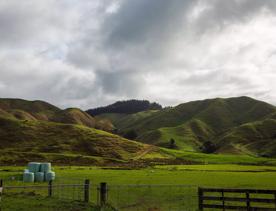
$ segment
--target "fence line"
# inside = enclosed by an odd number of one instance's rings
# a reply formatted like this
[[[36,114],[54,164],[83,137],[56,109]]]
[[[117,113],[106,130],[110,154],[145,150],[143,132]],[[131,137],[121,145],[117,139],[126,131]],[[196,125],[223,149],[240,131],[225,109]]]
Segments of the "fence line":
[[[4,192],[16,193],[16,190],[22,190],[33,191],[40,194],[44,196],[61,198],[66,199],[74,200],[83,201],[87,203],[89,202],[90,190],[90,181],[85,179],[84,183],[80,184],[57,184],[52,181],[49,181],[48,184],[42,185],[17,185],[19,186],[13,185],[4,185],[4,184],[3,180],[0,180],[1,188]],[[2,194],[2,199],[4,196],[4,194]]]
[[[225,189],[219,188],[221,189],[213,188],[198,188],[198,194],[199,210],[203,210],[205,208],[220,209],[224,210],[229,209],[239,210],[239,209],[251,211],[252,210],[276,210],[276,190],[252,189]],[[214,195],[210,195],[211,192]]]

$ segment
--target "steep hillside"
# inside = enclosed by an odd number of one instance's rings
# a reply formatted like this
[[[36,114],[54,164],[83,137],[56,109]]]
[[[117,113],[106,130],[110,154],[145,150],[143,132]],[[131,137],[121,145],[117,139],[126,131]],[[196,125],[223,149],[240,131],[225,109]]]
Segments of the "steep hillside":
[[[120,101],[116,102],[113,104],[107,106],[95,108],[96,109],[91,109],[87,110],[87,114],[88,113],[93,116],[94,116],[107,113],[112,113],[129,114],[136,113],[141,111],[154,110],[158,110],[162,109],[162,106],[157,103],[156,102],[152,103],[146,100],[136,100],[132,99],[134,100]]]
[[[0,165],[6,163],[24,163],[30,160],[44,160],[51,159],[57,162],[66,163],[68,158],[73,162],[79,161],[81,163],[87,163],[94,164],[98,162],[104,162],[104,160],[116,160],[121,162],[130,160],[145,150],[148,146],[140,143],[128,140],[106,132],[78,125],[54,123],[55,122],[19,120],[0,117],[0,142]]]
[[[92,127],[94,128],[96,124],[96,120],[88,114],[85,112],[77,108],[67,108],[69,109],[62,110],[56,113],[56,114],[52,119],[51,117],[50,121],[62,123],[72,124],[76,124],[83,125],[88,127]]]
[[[207,124],[214,130],[219,132],[227,129],[247,122],[259,120],[263,119],[274,112],[276,111],[275,107],[264,102],[258,101],[251,98],[245,97],[238,97],[240,98],[216,99],[211,99],[200,101],[195,101],[182,104],[172,108],[162,110],[143,117],[136,120],[137,121],[132,121],[130,125],[124,125],[122,121],[116,124],[118,127],[118,129],[135,129],[138,133],[153,130],[158,128],[167,127],[174,127],[186,123],[191,120],[196,119],[203,121]],[[132,118],[132,114],[129,118]]]
[[[276,120],[270,119],[249,123],[244,124],[238,127],[232,129],[228,132],[220,139],[217,141],[220,147],[219,152],[228,152],[239,151],[244,154],[251,154],[260,155],[268,157],[276,157]]]
[[[184,103],[174,107],[157,110],[146,110],[131,114],[123,113],[105,113],[93,117],[80,109],[72,108],[62,110],[52,105],[42,101],[29,101],[17,99],[0,99],[0,163],[24,163],[30,160],[51,160],[57,163],[63,163],[102,164],[118,162],[129,162],[135,160],[151,160],[155,162],[178,163],[195,162],[192,160],[198,160],[193,156],[202,156],[199,152],[231,154],[251,156],[276,157],[276,108],[269,104],[246,97],[224,99],[220,98]],[[102,131],[103,130],[115,132],[125,137],[125,138]],[[174,151],[167,151],[157,147],[169,148]],[[190,160],[182,160],[189,158],[190,153],[195,153]],[[183,152],[178,159],[178,151]],[[209,158],[215,162],[220,162],[214,158]],[[157,145],[156,147],[147,144]],[[138,141],[129,141],[129,139]]]
[[[17,118],[16,116],[18,113],[18,117],[20,117],[20,119],[27,119],[31,118],[32,119],[34,118],[38,120],[46,120],[46,121],[52,118],[60,109],[46,102],[42,101],[31,101],[20,99],[13,99],[4,98],[0,99],[0,108],[5,111],[12,114],[13,115]]]
[[[48,121],[62,123],[73,124],[77,124],[94,128],[96,125],[96,120],[91,116],[85,112],[77,108],[70,108],[63,110],[59,109],[59,108],[48,103],[43,101],[31,101],[19,99],[0,99],[0,116],[5,117],[14,118],[20,120],[43,121]]]
[[[132,133],[137,134],[136,140],[139,140],[145,143],[150,143],[160,146],[169,147],[169,141],[173,138],[178,149],[182,149],[190,151],[202,151],[206,142],[211,142],[219,146],[216,152],[225,152],[230,151],[234,152],[230,146],[232,144],[224,144],[228,146],[220,150],[219,148],[223,146],[219,142],[228,132],[247,123],[253,123],[257,121],[262,121],[266,119],[275,119],[276,108],[270,104],[247,97],[239,97],[223,99],[221,98],[190,102],[182,104],[172,108],[167,108],[159,111],[149,112],[140,112],[135,114],[131,114],[112,121],[118,129],[119,133],[124,135],[132,131]],[[252,149],[258,146],[253,144],[247,151],[250,153],[259,152],[256,154],[261,155],[260,151]],[[264,137],[260,136],[256,139],[268,142],[270,141]],[[238,134],[241,140],[247,135],[242,132]],[[235,148],[235,153],[245,153],[245,151],[240,151]],[[246,145],[246,143],[244,142],[239,145]],[[270,123],[274,125],[275,121]],[[225,149],[229,147],[229,151]]]

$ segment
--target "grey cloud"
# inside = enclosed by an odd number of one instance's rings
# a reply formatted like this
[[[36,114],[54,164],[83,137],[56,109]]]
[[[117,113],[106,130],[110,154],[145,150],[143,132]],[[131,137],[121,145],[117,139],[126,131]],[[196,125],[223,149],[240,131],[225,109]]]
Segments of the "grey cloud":
[[[134,98],[138,96],[140,91],[141,88],[142,90],[143,79],[138,75],[132,72],[124,71],[106,72],[102,71],[104,72],[99,71],[97,74],[97,80],[98,80],[97,84],[102,88],[103,92],[104,93],[122,96],[122,97],[127,96],[133,96]]]
[[[276,10],[276,2],[273,0],[230,0],[232,1],[224,0],[200,0],[199,2],[206,5],[206,8],[200,13],[195,21],[195,28],[201,33],[206,31],[215,30],[222,30],[223,28],[236,23],[241,23],[252,20],[256,14],[256,13],[260,12],[264,9],[275,14]]]
[[[225,71],[225,70],[220,69],[218,70],[211,70],[203,72],[194,73],[187,77],[183,79],[179,79],[178,78],[177,83],[186,85],[187,86],[194,86],[195,84],[206,85],[211,84],[215,84],[220,87],[224,85],[232,85],[242,87],[246,87],[250,88],[255,86],[254,85],[248,77],[241,76],[231,73],[233,71],[229,70]]]
[[[79,8],[77,7],[69,7],[70,3],[63,0],[59,1],[50,0],[46,1],[40,0],[28,0],[19,2],[15,0],[10,0],[8,1],[2,1],[0,4],[0,46],[11,48],[20,48],[24,47],[26,49],[31,48],[33,50],[41,46],[48,48],[52,44],[56,45],[68,41],[77,33],[77,29],[73,34],[71,30],[76,29],[78,23],[80,18],[77,13]]]
[[[166,104],[175,104],[189,100],[202,99],[208,97],[231,96],[245,94],[274,102],[276,88],[273,82],[275,78],[275,63],[262,62],[270,60],[276,49],[276,44],[271,37],[264,37],[276,34],[273,23],[275,17],[276,5],[275,0],[129,0],[97,0],[93,1],[63,0],[59,1],[29,0],[19,2],[14,0],[0,2],[0,96],[15,97],[46,100],[62,107],[77,106],[85,108],[111,103],[116,100],[131,98],[153,99]],[[264,29],[266,33],[257,40],[251,37],[245,37],[241,30],[252,24],[251,20],[259,19],[261,12],[269,27]],[[235,27],[236,39],[241,40],[232,45],[237,45],[234,51],[230,45],[225,45],[232,41],[233,35],[229,35],[227,30],[231,31]],[[111,12],[106,12],[116,1],[119,5],[118,9]],[[260,45],[264,48],[258,52]],[[270,74],[269,78],[262,73]],[[205,71],[198,71],[201,67]],[[255,57],[260,60],[256,63]]]
[[[107,41],[109,45],[122,47],[123,46],[137,44],[142,44],[149,42],[159,43],[161,39],[165,40],[169,40],[168,38],[174,34],[174,32],[184,27],[185,17],[186,11],[197,1],[187,0],[174,0],[170,1],[164,0],[154,0],[150,1],[144,0],[137,1],[133,0],[123,2],[118,12],[108,17],[104,23],[103,31],[108,33],[108,39]]]

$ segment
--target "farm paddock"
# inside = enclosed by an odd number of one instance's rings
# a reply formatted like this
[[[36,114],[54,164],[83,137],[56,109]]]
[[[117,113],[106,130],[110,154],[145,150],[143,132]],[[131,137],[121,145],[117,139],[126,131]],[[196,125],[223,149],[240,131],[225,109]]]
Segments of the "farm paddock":
[[[181,165],[179,166],[157,166],[149,168],[139,169],[128,169],[99,167],[63,166],[58,166],[54,167],[57,174],[57,181],[53,184],[78,184],[81,186],[71,186],[53,189],[53,198],[48,198],[48,188],[42,189],[29,188],[14,190],[4,191],[2,197],[1,206],[2,210],[10,206],[23,210],[21,207],[25,204],[29,206],[44,208],[47,210],[56,210],[56,204],[63,205],[65,210],[97,210],[97,205],[100,199],[98,190],[100,182],[106,182],[108,187],[107,203],[111,205],[106,210],[137,210],[198,210],[198,187],[213,188],[227,188],[276,189],[276,167],[270,166],[252,166],[230,165]],[[1,167],[0,177],[4,182],[4,186],[19,186],[28,185],[18,181],[23,167]],[[84,197],[84,180],[88,178],[90,182],[89,203],[83,203]],[[34,184],[48,187],[46,182],[42,184]]]

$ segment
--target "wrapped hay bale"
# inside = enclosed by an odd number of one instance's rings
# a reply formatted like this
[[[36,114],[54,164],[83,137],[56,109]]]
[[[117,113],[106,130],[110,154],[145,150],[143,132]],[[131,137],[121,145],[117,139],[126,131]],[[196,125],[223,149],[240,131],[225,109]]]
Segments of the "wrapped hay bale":
[[[35,173],[40,171],[40,163],[34,162],[30,162],[29,164],[28,162],[28,167],[29,171]]]
[[[46,173],[51,171],[51,163],[41,163],[40,168],[40,172],[44,172],[46,175]]]
[[[44,174],[45,176],[44,172],[36,172],[35,175],[35,181],[38,182],[44,182]]]
[[[32,172],[24,172],[23,175],[23,182],[34,182],[34,173]]]
[[[47,182],[48,182],[55,179],[55,172],[51,172],[53,171],[46,173],[46,176],[45,177]]]

